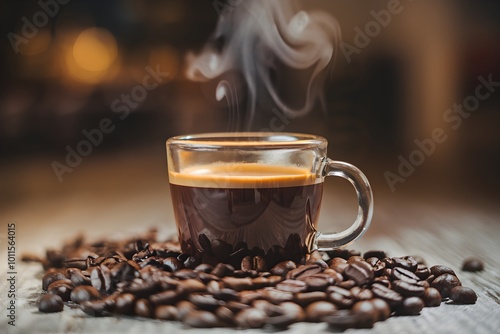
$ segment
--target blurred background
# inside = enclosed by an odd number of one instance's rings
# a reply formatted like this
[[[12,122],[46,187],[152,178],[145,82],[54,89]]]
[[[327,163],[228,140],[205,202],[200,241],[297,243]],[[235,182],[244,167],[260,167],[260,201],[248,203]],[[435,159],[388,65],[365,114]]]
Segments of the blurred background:
[[[0,65],[0,213],[3,221],[24,221],[26,226],[49,226],[54,221],[65,221],[72,226],[99,226],[104,230],[113,228],[106,223],[125,219],[138,228],[174,220],[170,212],[164,140],[177,134],[229,130],[232,113],[226,102],[215,100],[215,82],[198,83],[187,80],[185,74],[187,51],[200,51],[216,27],[222,1],[169,0],[141,1],[113,1],[81,0],[40,2],[8,0],[0,3],[1,46]],[[334,70],[324,85],[325,109],[319,105],[306,116],[286,120],[283,131],[315,133],[327,137],[331,158],[352,162],[364,171],[373,185],[376,200],[382,205],[402,196],[418,201],[463,200],[497,205],[500,194],[500,86],[454,129],[443,118],[448,109],[474,95],[482,77],[500,82],[500,3],[495,0],[467,1],[401,1],[397,14],[392,15],[391,22],[348,58],[339,50]],[[317,0],[300,2],[305,9],[326,10],[338,20],[344,42],[354,46],[358,29],[364,31],[367,24],[375,19],[372,12],[387,9],[390,1],[338,1]],[[435,128],[442,128],[447,136],[412,174],[391,188],[387,182],[387,171],[397,174],[401,155],[406,160],[417,147],[414,141],[428,139]],[[102,127],[102,119],[110,119],[104,126],[108,132],[96,137],[97,146],[79,147],[89,154],[65,169],[54,162],[66,165],[68,152],[87,139],[84,133]],[[274,114],[261,112],[250,128],[255,131],[267,127]],[[154,89],[135,88],[143,85],[145,76],[158,67],[167,74],[150,81]],[[350,192],[349,186],[339,181],[338,190]],[[137,97],[127,102],[126,95]],[[61,170],[59,178],[54,168]]]

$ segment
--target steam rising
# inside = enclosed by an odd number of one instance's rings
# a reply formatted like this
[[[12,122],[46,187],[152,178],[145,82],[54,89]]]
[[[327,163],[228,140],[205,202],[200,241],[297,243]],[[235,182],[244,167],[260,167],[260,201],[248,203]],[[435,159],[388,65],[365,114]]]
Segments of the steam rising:
[[[237,7],[229,7],[227,13],[221,16],[211,40],[198,55],[188,54],[187,78],[196,81],[205,81],[217,78],[232,71],[236,71],[242,74],[247,92],[247,103],[245,125],[247,129],[252,125],[257,105],[263,98],[263,94],[268,94],[276,106],[288,117],[303,116],[310,111],[318,100],[322,101],[321,88],[326,76],[334,61],[336,47],[340,40],[340,29],[336,20],[326,13],[318,11],[299,11],[294,1],[288,0],[254,0],[238,2]],[[293,70],[307,70],[307,75],[303,101],[303,106],[296,108],[289,106],[278,93],[272,77],[272,73],[280,63]],[[239,101],[234,84],[222,79],[218,84],[215,94],[216,100],[226,99],[231,111],[233,126],[239,125]]]

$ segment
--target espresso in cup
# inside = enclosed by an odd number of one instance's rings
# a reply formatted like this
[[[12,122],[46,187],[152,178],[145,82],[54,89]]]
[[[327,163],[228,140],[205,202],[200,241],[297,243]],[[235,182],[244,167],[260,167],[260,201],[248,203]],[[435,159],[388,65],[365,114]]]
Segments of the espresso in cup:
[[[203,249],[198,239],[191,236],[205,235],[210,240],[220,240],[234,246],[243,240],[249,249],[256,248],[266,252],[277,246],[285,248],[287,243],[291,239],[301,246],[310,234],[315,232],[315,226],[318,220],[323,184],[315,175],[305,168],[290,166],[271,165],[255,163],[226,163],[190,167],[179,173],[173,172],[169,173],[172,200],[174,212],[178,226],[181,245],[186,248],[195,249]]]
[[[212,133],[180,136],[171,138],[167,141],[167,155],[170,187],[174,213],[182,250],[207,263],[227,262],[239,266],[243,257],[250,256],[255,259],[264,259],[268,266],[283,260],[300,261],[309,250],[330,250],[347,245],[362,235],[370,224],[372,213],[372,193],[369,183],[361,171],[348,163],[332,160],[326,157],[327,143],[325,138],[313,135],[290,133]],[[338,233],[322,233],[316,230],[321,203],[324,179],[329,176],[337,176],[347,179],[354,187],[358,196],[358,214],[352,226]]]

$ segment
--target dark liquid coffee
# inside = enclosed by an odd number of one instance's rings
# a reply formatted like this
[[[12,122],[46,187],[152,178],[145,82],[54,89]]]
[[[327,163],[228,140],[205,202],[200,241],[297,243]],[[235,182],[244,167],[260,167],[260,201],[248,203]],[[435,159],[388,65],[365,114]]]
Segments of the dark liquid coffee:
[[[182,250],[189,253],[216,257],[218,262],[236,253],[240,259],[242,255],[264,255],[271,258],[270,262],[286,259],[300,260],[306,251],[306,239],[314,232],[319,213],[323,184],[319,182],[315,175],[302,168],[248,163],[249,164],[214,165],[194,167],[180,173],[170,172],[171,193]]]

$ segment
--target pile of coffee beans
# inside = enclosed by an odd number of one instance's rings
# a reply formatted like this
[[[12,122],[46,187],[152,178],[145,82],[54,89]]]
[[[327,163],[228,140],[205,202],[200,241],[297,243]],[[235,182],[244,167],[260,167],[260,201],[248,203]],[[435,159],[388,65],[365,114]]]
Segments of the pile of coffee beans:
[[[91,316],[134,315],[150,318],[179,321],[188,326],[201,328],[224,326],[243,328],[260,328],[266,326],[281,329],[299,321],[324,322],[335,328],[369,328],[393,315],[418,315],[423,308],[439,306],[443,300],[468,304],[475,303],[477,296],[473,290],[463,286],[453,269],[440,265],[428,267],[420,257],[389,257],[384,251],[376,250],[363,253],[345,249],[328,252],[312,252],[298,261],[284,260],[276,264],[268,265],[264,256],[244,256],[239,264],[229,263],[204,263],[198,258],[181,252],[179,243],[172,241],[158,242],[154,230],[139,238],[119,241],[104,240],[87,244],[81,236],[59,250],[49,250],[45,259],[40,259],[46,271],[42,279],[42,288],[45,292],[38,303],[40,312],[61,312],[65,305],[79,305],[82,311]],[[27,256],[25,260],[35,260]]]

